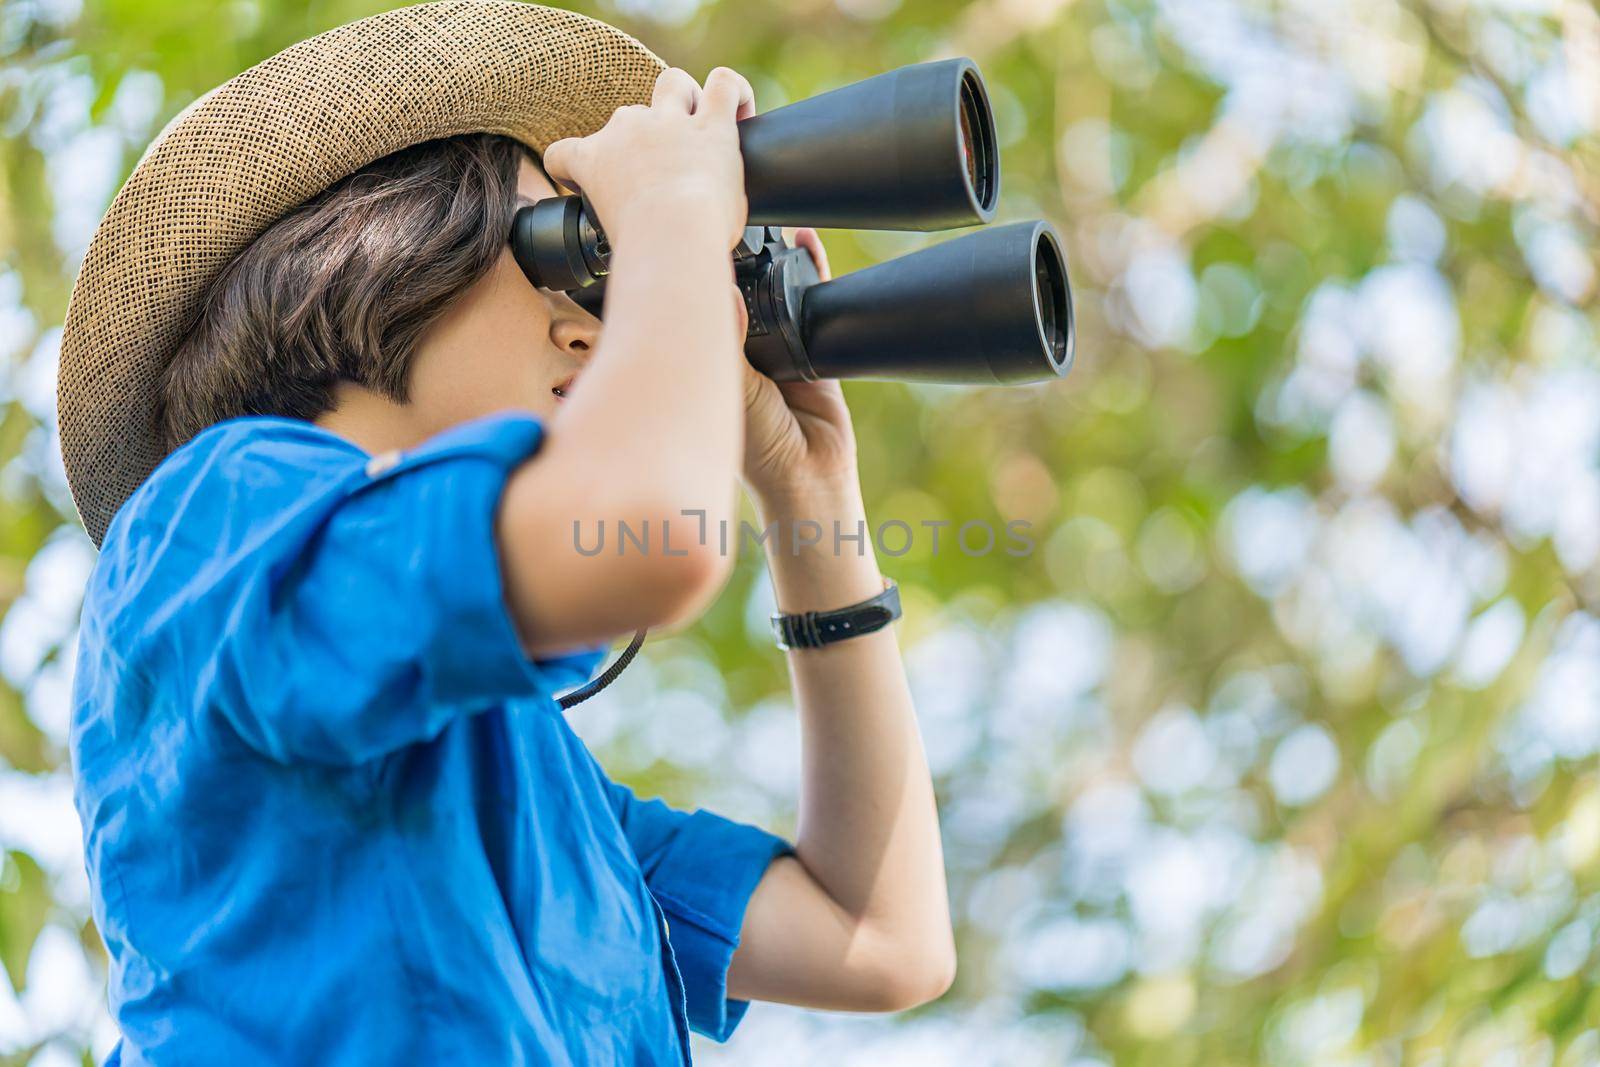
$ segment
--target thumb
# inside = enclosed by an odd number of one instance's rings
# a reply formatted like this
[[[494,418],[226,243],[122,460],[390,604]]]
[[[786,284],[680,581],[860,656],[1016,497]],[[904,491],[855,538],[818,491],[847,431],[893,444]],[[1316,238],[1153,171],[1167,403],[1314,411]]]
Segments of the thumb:
[[[826,251],[822,244],[820,236],[813,227],[801,227],[795,230],[794,242],[795,246],[804,248],[809,252],[818,271],[820,280],[827,281],[831,279],[831,271]]]

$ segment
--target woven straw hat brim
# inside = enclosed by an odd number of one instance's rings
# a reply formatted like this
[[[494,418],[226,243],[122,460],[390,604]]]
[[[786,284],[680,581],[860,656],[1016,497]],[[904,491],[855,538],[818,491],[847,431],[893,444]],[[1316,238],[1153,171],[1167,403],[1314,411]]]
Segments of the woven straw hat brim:
[[[150,146],[112,203],[91,240],[70,299],[62,337],[58,387],[58,420],[67,477],[79,515],[97,546],[116,511],[164,458],[157,425],[159,385],[163,371],[221,269],[273,221],[332,184],[387,154],[426,140],[473,132],[506,133],[541,153],[555,139],[592,133],[622,104],[648,102],[663,61],[626,33],[574,12],[506,0],[444,0],[363,18],[293,45],[212,90],[175,118]]]

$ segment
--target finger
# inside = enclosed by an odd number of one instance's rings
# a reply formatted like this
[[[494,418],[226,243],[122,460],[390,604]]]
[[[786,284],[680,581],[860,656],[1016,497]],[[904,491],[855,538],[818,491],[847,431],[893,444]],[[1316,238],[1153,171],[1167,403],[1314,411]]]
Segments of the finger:
[[[547,176],[554,182],[558,182],[576,191],[581,188],[573,176],[573,169],[579,165],[578,158],[583,149],[582,138],[568,137],[556,141],[547,147],[541,156],[541,163]]]
[[[681,68],[669,67],[661,72],[655,83],[651,106],[691,114],[695,112],[701,95],[699,86],[689,74]]]
[[[754,114],[755,100],[753,88],[745,77],[728,67],[717,67],[711,71],[706,80],[701,112],[715,118],[738,119]]]
[[[794,242],[796,246],[805,248],[810,253],[817,268],[820,281],[831,280],[831,270],[826,251],[823,246],[820,236],[813,227],[801,227],[795,231]]]

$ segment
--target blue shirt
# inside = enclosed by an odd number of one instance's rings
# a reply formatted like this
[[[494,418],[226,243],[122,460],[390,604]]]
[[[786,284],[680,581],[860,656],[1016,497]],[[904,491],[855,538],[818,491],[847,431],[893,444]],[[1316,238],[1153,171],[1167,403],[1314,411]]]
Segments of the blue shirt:
[[[791,847],[780,837],[705,811],[680,812],[611,782],[564,719],[554,697],[586,680],[606,656],[602,647],[534,660],[523,653],[504,603],[493,518],[508,473],[539,448],[541,422],[512,413],[461,425],[400,456],[376,457],[306,421],[248,416],[213,426],[170,455],[114,517],[88,587],[82,619],[70,746],[95,916],[110,956],[109,1006],[123,1034],[109,1064],[686,1064],[690,1028],[725,1041],[748,1005],[727,997],[725,979],[748,898],[771,860]]]

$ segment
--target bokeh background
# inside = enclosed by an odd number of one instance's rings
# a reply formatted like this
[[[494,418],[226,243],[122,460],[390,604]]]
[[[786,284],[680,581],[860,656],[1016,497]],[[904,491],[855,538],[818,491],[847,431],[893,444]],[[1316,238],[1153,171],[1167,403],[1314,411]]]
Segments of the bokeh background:
[[[938,786],[960,950],[958,984],[942,1001],[904,1017],[854,1017],[756,1005],[729,1046],[698,1045],[708,1064],[1469,1064],[1570,1067],[1600,1063],[1600,776],[1600,349],[1595,308],[1600,197],[1600,15],[1585,0],[612,0],[578,6],[626,28],[697,76],[724,62],[750,75],[764,109],[909,62],[967,54],[986,72],[1003,142],[1003,219],[1049,216],[1067,239],[1078,314],[1078,364],[1065,382],[1016,390],[850,383],[872,521],[1028,521],[1036,547],[1024,557],[915,549],[880,561],[906,596],[900,633]],[[59,329],[75,268],[100,214],[151,134],[198,93],[293,41],[388,4],[274,0],[0,0],[0,1063],[97,1063],[113,1042],[65,758],[75,620],[94,552],[73,516],[52,426]],[[650,792],[793,832],[799,739],[784,669],[763,622],[772,600],[758,553],[749,552],[714,610],[693,630],[654,641],[612,689],[569,713],[613,773]],[[906,252],[943,236],[825,233],[838,273]]]

